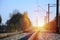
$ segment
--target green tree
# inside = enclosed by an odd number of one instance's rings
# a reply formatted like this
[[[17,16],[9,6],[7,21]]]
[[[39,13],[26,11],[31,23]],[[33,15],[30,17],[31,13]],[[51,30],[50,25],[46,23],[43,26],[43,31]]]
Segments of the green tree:
[[[17,12],[17,14],[13,14],[11,17],[6,23],[10,26],[10,30],[13,30],[11,29],[16,30],[17,30],[22,26],[19,26],[22,21],[21,20],[23,16],[21,13]],[[11,24],[12,24],[12,25],[11,26]],[[12,26],[13,25],[15,26]]]
[[[1,15],[0,18],[0,25],[2,21]]]
[[[6,22],[9,27],[10,31],[14,31],[13,30],[17,31],[24,30],[32,25],[31,24],[29,17],[28,19],[28,17],[27,12],[24,12],[24,14],[19,13],[21,12],[17,12],[14,14],[13,12],[13,14],[7,22]]]

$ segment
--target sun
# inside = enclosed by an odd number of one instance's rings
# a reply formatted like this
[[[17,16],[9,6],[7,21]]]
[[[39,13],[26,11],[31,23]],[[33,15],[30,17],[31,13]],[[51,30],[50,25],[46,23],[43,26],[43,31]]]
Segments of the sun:
[[[40,31],[40,32],[45,30],[44,23],[43,21],[39,21],[35,23],[38,23],[33,26],[33,27],[35,31]]]
[[[38,22],[38,27],[43,27],[44,26],[44,22]]]
[[[40,21],[36,23],[35,22],[33,23],[34,25],[32,26],[37,27],[43,27],[44,26],[44,22],[42,21]]]

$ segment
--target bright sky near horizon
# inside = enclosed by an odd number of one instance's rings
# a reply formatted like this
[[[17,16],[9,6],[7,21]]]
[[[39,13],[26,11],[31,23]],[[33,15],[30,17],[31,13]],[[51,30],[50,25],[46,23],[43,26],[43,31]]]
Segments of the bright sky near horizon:
[[[37,13],[39,22],[37,23],[43,23],[44,21],[44,17],[46,14],[47,9],[48,11],[48,4],[49,2],[52,6],[52,4],[56,4],[56,0],[38,0],[38,3],[40,7],[39,8],[40,11],[39,12],[35,12],[36,9],[37,11],[37,1],[35,0],[0,0],[0,14],[2,17],[2,23],[5,23],[10,17],[9,18],[10,13],[11,13],[16,9],[17,9],[22,13],[25,11],[29,12],[28,13],[28,15],[33,25],[37,24],[36,23],[35,20],[36,22],[36,15]],[[50,10],[50,14],[51,12],[50,16],[50,20],[51,20],[55,17],[56,13],[56,11],[55,7],[51,7]],[[43,9],[42,10],[42,8],[43,8]]]

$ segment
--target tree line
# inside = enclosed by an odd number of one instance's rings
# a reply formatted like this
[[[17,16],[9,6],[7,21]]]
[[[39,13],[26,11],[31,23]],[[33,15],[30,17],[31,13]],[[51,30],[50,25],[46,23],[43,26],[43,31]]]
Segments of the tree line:
[[[31,22],[28,16],[28,14],[29,13],[25,12],[23,14],[17,11],[18,12],[13,12],[9,19],[9,20],[6,21],[6,25],[1,25],[0,26],[0,33],[2,31],[3,32],[14,32],[23,31],[27,29],[32,26]],[[0,24],[1,24],[2,20],[1,15],[0,18]],[[4,30],[5,30],[6,31],[4,31]]]

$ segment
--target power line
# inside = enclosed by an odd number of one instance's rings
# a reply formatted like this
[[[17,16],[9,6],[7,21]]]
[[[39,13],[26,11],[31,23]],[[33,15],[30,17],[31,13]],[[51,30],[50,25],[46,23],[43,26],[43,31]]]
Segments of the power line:
[[[45,12],[47,11],[39,5],[38,0],[36,0],[37,8],[39,12],[39,8],[43,10]]]
[[[46,10],[39,5],[39,6],[42,10],[46,12]]]

